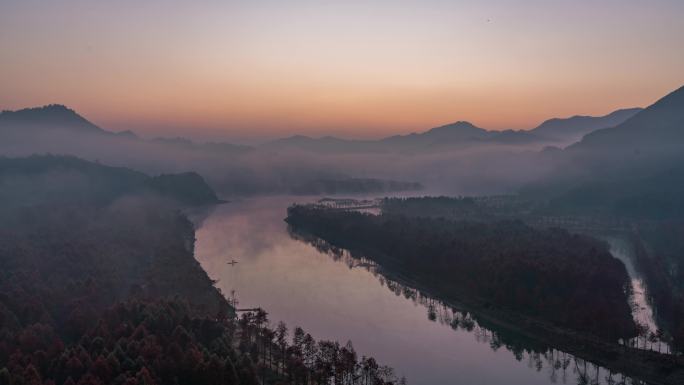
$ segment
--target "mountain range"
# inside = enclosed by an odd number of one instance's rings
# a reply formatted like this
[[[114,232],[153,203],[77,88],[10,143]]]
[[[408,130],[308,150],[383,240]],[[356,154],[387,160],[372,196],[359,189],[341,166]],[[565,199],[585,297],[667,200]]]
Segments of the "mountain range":
[[[579,140],[582,136],[595,130],[614,126],[620,124],[640,112],[640,108],[620,109],[604,116],[595,117],[589,116],[575,116],[568,118],[552,118],[530,130],[486,130],[463,120],[419,133],[392,136],[376,140],[351,140],[328,136],[317,138],[300,135],[293,136],[269,142],[263,146],[272,149],[299,149],[311,151],[333,152],[413,151],[431,151],[489,145],[520,145],[529,144],[552,145],[566,145]]]
[[[356,140],[327,136],[319,138],[297,135],[268,142],[258,147],[269,150],[297,149],[318,152],[362,152],[429,151],[487,145],[510,145],[533,144],[556,145],[569,144],[580,139],[583,135],[599,129],[615,126],[630,118],[642,109],[636,108],[618,110],[601,117],[583,116],[550,119],[530,130],[507,130],[499,131],[483,129],[465,121],[461,121],[433,128],[423,132],[404,135],[396,135],[376,140]],[[243,153],[253,150],[254,147],[223,142],[198,143],[183,137],[142,139],[132,131],[113,132],[101,128],[84,118],[73,110],[61,105],[54,104],[42,107],[0,112],[0,131],[19,130],[25,134],[31,133],[38,134],[42,131],[64,131],[65,133],[95,135],[134,141],[145,141],[188,150],[213,151],[227,153]]]
[[[105,130],[84,118],[75,111],[63,105],[53,104],[46,106],[22,109],[15,111],[0,111],[0,129],[5,134],[12,130],[18,131],[28,134],[38,134],[46,132],[61,132],[65,134],[73,134],[97,136],[112,138],[119,138],[132,141],[143,141],[162,144],[173,147],[206,151],[235,152],[243,152],[251,150],[251,147],[222,142],[212,142],[198,143],[185,138],[161,138],[145,139],[141,138],[131,130],[116,132]]]
[[[596,117],[579,115],[563,119],[555,118],[547,120],[529,132],[540,137],[553,138],[560,138],[575,137],[579,139],[583,136],[593,131],[616,126],[624,122],[642,110],[642,108],[630,108],[617,110],[604,116]]]
[[[593,215],[603,213],[613,215],[624,215],[654,218],[684,216],[684,87],[681,87],[616,126],[594,131],[584,136],[582,140],[553,155],[554,166],[546,176],[526,186],[521,190],[523,194],[543,198],[549,201],[551,209],[575,212],[581,211]]]
[[[580,140],[565,149],[566,166],[574,162],[576,168],[591,174],[605,168],[612,172],[616,168],[629,168],[632,175],[636,168],[649,167],[653,166],[660,167],[664,161],[682,157],[684,146],[684,86],[665,96],[646,108],[637,112],[621,123],[611,127],[596,130],[587,134]]]
[[[100,128],[67,107],[56,105],[0,113],[0,154],[7,156],[25,156],[33,154],[69,154],[89,160],[136,169],[152,175],[196,171],[223,194],[290,193],[301,186],[321,185],[321,181],[337,186],[337,181],[344,179],[356,186],[372,180],[419,182],[428,190],[435,186],[446,193],[469,194],[506,193],[520,191],[556,201],[578,202],[580,196],[593,196],[593,191],[606,191],[605,187],[596,187],[601,183],[634,191],[622,181],[637,178],[653,181],[651,187],[665,190],[664,180],[680,177],[676,168],[684,159],[684,88],[680,88],[645,109],[634,108],[619,110],[601,117],[579,116],[551,119],[530,130],[491,131],[460,121],[418,133],[397,135],[375,140],[354,140],[329,136],[320,138],[297,136],[275,140],[256,146],[244,146],[227,143],[198,143],[185,138],[142,138],[131,131],[113,132]]]

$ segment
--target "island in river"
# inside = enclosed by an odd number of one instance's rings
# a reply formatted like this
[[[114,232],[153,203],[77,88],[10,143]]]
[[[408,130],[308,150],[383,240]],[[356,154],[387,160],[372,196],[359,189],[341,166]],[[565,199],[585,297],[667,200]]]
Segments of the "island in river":
[[[381,265],[383,269],[435,294],[441,299],[465,303],[493,321],[515,327],[601,364],[629,371],[638,377],[647,378],[655,383],[677,383],[681,378],[681,364],[675,357],[640,351],[615,343],[619,339],[634,336],[635,330],[628,304],[629,284],[624,266],[609,254],[606,243],[558,229],[536,229],[514,221],[497,221],[482,223],[389,215],[372,215],[351,211],[330,209],[316,205],[296,205],[289,208],[286,221],[298,232],[305,232],[321,238],[334,246],[356,251]]]

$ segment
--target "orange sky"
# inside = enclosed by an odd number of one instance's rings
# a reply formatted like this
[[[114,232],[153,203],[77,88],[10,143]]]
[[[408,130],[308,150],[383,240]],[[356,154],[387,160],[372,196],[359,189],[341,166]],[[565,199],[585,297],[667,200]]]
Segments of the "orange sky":
[[[47,3],[36,0],[4,0],[0,5],[0,50],[3,54],[0,75],[0,109],[13,109],[51,103],[66,104],[107,129],[132,129],[144,135],[179,135],[221,138],[262,138],[294,134],[376,137],[419,130],[460,119],[492,129],[533,127],[546,118],[583,114],[605,114],[618,108],[646,105],[684,83],[684,2],[672,0],[524,1],[401,1],[217,1],[104,1],[68,0]]]

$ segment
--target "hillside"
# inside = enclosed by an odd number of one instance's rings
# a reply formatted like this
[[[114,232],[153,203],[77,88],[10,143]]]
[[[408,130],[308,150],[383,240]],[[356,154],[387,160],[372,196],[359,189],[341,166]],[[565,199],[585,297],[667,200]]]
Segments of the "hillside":
[[[65,204],[105,204],[127,195],[155,195],[189,205],[213,204],[219,202],[216,194],[197,173],[188,173],[150,177],[142,173],[123,167],[112,167],[68,156],[45,155],[22,158],[12,158],[0,157],[0,206],[28,206],[49,202]]]
[[[116,141],[120,140],[133,142],[158,144],[172,148],[182,148],[188,150],[193,150],[230,153],[240,153],[249,151],[252,147],[222,142],[215,142],[197,143],[185,138],[163,138],[143,139],[131,130],[117,132],[106,130],[91,122],[73,110],[63,105],[54,104],[46,106],[22,109],[14,111],[7,110],[0,112],[0,137],[8,136],[24,135],[23,140],[39,140],[44,139],[41,134],[51,134],[58,133],[66,139],[80,140],[84,134],[89,139],[98,138],[102,140]]]
[[[390,370],[377,364],[373,358],[357,357],[350,342],[344,346],[332,341],[318,341],[298,327],[292,333],[302,337],[290,343],[287,327],[281,323],[277,329],[269,326],[267,313],[261,310],[244,314],[238,319],[233,308],[194,257],[194,225],[174,206],[168,206],[166,201],[148,195],[143,199],[122,200],[104,205],[72,201],[67,204],[48,196],[37,205],[23,205],[3,199],[2,204],[11,207],[0,215],[0,344],[0,384],[147,384],[219,384],[278,385],[291,378],[301,384],[307,378],[319,383],[330,383],[330,378],[342,372],[332,365],[345,359],[344,374],[361,382],[381,385],[394,382]],[[68,158],[62,160],[62,169],[84,169],[81,175],[106,174],[102,179],[138,179],[142,174],[123,169],[107,168]],[[16,176],[23,169],[24,181],[42,177],[43,159],[31,159],[28,165],[14,163],[11,172]],[[80,196],[89,196],[92,192],[74,190]],[[3,188],[13,188],[5,178]],[[47,159],[59,163],[60,159]]]
[[[548,201],[550,211],[575,212],[648,218],[680,217],[684,215],[684,174],[681,166],[684,159],[684,86],[659,100],[652,105],[637,113],[625,122],[614,127],[598,130],[585,136],[581,141],[554,155],[555,166],[549,175],[523,188],[521,194]]]
[[[17,126],[26,129],[63,129],[100,134],[104,134],[108,133],[78,114],[73,110],[61,105],[53,104],[42,107],[28,108],[15,111],[4,111],[0,112],[0,129],[4,129]]]
[[[684,86],[660,99],[650,106],[634,115],[623,123],[614,127],[599,130],[587,135],[578,143],[569,149],[573,151],[598,151],[617,150],[621,153],[651,151],[658,149],[670,149],[674,147],[679,148],[684,145]]]
[[[629,109],[623,109],[615,111],[607,115],[598,117],[588,116],[575,116],[567,118],[555,118],[547,120],[529,132],[533,134],[548,138],[560,138],[575,137],[579,139],[584,135],[596,130],[613,127],[624,122],[642,110],[641,108],[631,108]]]

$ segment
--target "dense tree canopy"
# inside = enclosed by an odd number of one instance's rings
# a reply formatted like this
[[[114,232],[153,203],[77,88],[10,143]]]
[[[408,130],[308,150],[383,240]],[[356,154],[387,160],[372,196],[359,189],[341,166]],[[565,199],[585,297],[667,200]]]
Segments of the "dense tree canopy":
[[[69,157],[38,156],[21,159],[0,158],[0,326],[0,385],[195,384],[390,384],[395,380],[391,369],[379,365],[371,358],[358,358],[351,345],[341,346],[336,342],[315,340],[298,327],[290,339],[285,324],[271,328],[264,310],[247,313],[238,319],[234,310],[194,257],[194,226],[178,208],[187,206],[213,203],[217,198],[199,175],[192,173],[151,177],[128,169],[109,167]]]
[[[231,307],[193,257],[194,228],[181,213],[147,200],[131,200],[107,207],[79,206],[47,206],[16,209],[0,220],[0,329],[0,384],[268,384],[287,383],[386,384],[394,379],[391,369],[379,365],[371,358],[359,358],[351,346],[329,341],[318,342],[298,327],[290,339],[286,325],[271,329],[265,311],[248,313],[238,320]]]
[[[288,223],[322,238],[336,246],[362,251],[387,268],[395,270],[435,290],[457,298],[467,296],[480,298],[494,305],[546,320],[558,325],[615,339],[633,335],[634,325],[628,304],[628,278],[624,265],[610,255],[605,244],[590,238],[572,234],[560,229],[536,230],[518,221],[480,222],[454,221],[438,218],[422,218],[393,215],[372,215],[355,212],[329,210],[314,206],[293,206],[288,209]]]

